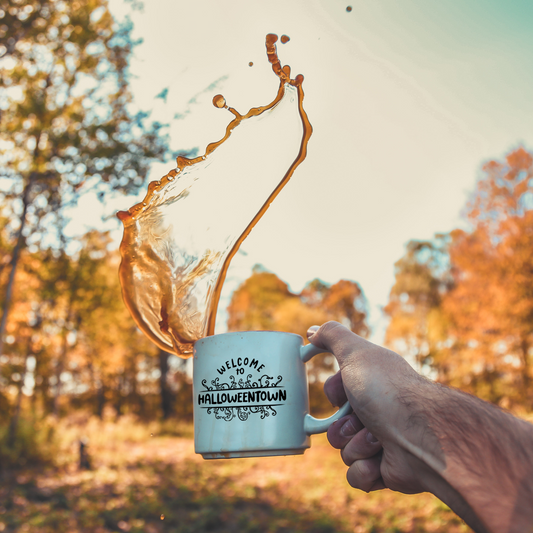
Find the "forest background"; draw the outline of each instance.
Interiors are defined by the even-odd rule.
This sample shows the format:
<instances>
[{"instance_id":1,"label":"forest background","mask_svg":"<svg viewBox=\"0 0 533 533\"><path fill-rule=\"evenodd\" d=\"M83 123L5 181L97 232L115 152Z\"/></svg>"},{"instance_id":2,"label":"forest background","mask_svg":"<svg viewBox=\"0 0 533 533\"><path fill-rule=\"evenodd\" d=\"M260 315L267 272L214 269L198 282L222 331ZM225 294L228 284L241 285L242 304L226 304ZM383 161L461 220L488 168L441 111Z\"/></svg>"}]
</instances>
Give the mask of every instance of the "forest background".
<instances>
[{"instance_id":1,"label":"forest background","mask_svg":"<svg viewBox=\"0 0 533 533\"><path fill-rule=\"evenodd\" d=\"M113 191L128 193L144 189L151 163L173 159L163 125L151 121L147 113L133 111L128 64L134 46L131 23L116 23L103 0L65 2L49 0L38 2L0 2L0 429L0 471L9 497L0 509L0 530L50 531L67 519L70 531L155 530L187 523L192 531L232 529L236 514L244 516L241 530L259 530L267 515L272 531L299 530L422 531L467 531L446 508L422 497L384 517L379 507L392 504L377 499L364 513L347 493L336 507L322 509L306 521L296 509L305 504L291 493L296 506L280 508L280 496L293 490L290 482L260 490L251 482L226 491L221 480L236 479L239 465L231 475L217 467L211 470L187 456L194 468L167 457L154 464L141 452L135 466L146 475L143 495L128 493L114 481L102 488L97 478L106 468L127 469L97 436L103 431L123 446L115 455L130 456L132 448L143 448L149 435L159 437L160 449L189 446L192 416L191 381L182 360L155 347L138 331L122 301L117 273L120 256L107 232L91 231L75 242L66 232L67 214L82 195L94 190L102 200ZM533 410L532 366L533 340L533 153L525 146L516 146L501 159L484 162L464 212L465 226L424 241L410 240L395 265L395 282L383 311L387 317L386 344L406 358L419 371L444 384L457 387L526 418ZM336 319L363 337L370 334L364 288L355 280L343 279L331 284L314 278L299 292L292 292L282 279L258 265L234 292L227 311L229 331L268 329L304 334L308 326ZM333 357L326 356L310 365L311 411L320 414L330 410L321 385L335 369ZM90 498L86 506L66 489L74 483ZM111 507L97 507L103 493L120 503ZM219 485L220 500L209 499L208 483ZM148 496L150 506L134 513L135 502ZM94 477L77 478L69 485L65 478L86 470ZM352 509L348 526L339 517L345 508ZM57 481L55 486L43 484L42 472ZM167 476L161 465L172 464L173 474ZM252 470L266 467L259 461L248 464ZM175 476L183 478L181 488L175 489ZM292 471L292 480L304 474Z\"/></svg>"}]
</instances>

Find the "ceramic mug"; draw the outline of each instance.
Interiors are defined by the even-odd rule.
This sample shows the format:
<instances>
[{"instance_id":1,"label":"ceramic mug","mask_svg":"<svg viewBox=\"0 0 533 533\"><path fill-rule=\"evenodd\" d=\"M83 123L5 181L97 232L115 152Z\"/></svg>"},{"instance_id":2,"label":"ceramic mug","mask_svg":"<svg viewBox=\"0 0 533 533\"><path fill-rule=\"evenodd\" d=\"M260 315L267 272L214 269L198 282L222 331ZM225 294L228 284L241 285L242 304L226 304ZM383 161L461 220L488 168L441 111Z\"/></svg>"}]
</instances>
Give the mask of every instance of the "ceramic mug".
<instances>
[{"instance_id":1,"label":"ceramic mug","mask_svg":"<svg viewBox=\"0 0 533 533\"><path fill-rule=\"evenodd\" d=\"M296 334L273 331L251 331L220 334L201 339L194 344L193 380L195 452L202 455L204 459L211 459L302 454L310 445L310 435L325 432L332 423L352 411L348 402L333 415L325 419L314 418L309 413L309 400L307 374L305 365L314 355L325 352L311 344L304 346L302 337Z\"/></svg>"}]
</instances>

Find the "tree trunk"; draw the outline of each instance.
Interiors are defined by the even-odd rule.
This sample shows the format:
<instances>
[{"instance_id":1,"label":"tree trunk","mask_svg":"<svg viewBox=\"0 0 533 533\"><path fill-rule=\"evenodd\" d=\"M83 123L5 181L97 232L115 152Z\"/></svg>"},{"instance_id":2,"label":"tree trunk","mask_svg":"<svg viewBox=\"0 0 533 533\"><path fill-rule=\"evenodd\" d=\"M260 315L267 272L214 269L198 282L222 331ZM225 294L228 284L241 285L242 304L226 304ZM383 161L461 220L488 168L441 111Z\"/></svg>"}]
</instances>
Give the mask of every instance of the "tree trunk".
<instances>
[{"instance_id":1,"label":"tree trunk","mask_svg":"<svg viewBox=\"0 0 533 533\"><path fill-rule=\"evenodd\" d=\"M522 366L521 364L522 392L522 400L526 405L528 401L528 396L530 381L530 372L529 351L530 347L529 343L527 339L522 339L520 344L521 352Z\"/></svg>"},{"instance_id":2,"label":"tree trunk","mask_svg":"<svg viewBox=\"0 0 533 533\"><path fill-rule=\"evenodd\" d=\"M167 381L169 367L168 364L169 353L161 349L159 353L160 381L160 389L161 407L162 415L164 420L170 418L172 411L172 401L171 392Z\"/></svg>"},{"instance_id":3,"label":"tree trunk","mask_svg":"<svg viewBox=\"0 0 533 533\"><path fill-rule=\"evenodd\" d=\"M115 403L116 421L122 416L123 398L123 391L125 382L125 378L123 372L122 374L118 374L117 379L117 385L115 399Z\"/></svg>"},{"instance_id":4,"label":"tree trunk","mask_svg":"<svg viewBox=\"0 0 533 533\"><path fill-rule=\"evenodd\" d=\"M20 414L22 398L22 389L24 384L28 354L27 353L24 362L24 370L22 371L20 380L18 384L18 388L15 409L11 417L9 427L8 429L7 442L8 447L12 448L15 444Z\"/></svg>"},{"instance_id":5,"label":"tree trunk","mask_svg":"<svg viewBox=\"0 0 533 533\"><path fill-rule=\"evenodd\" d=\"M61 393L61 375L63 371L61 358L57 363L55 375L56 381L55 387L55 391L52 402L53 406L52 410L53 414L56 418L59 418L59 400Z\"/></svg>"},{"instance_id":6,"label":"tree trunk","mask_svg":"<svg viewBox=\"0 0 533 533\"><path fill-rule=\"evenodd\" d=\"M9 447L13 446L16 440L20 415L22 396L22 388L23 388L27 370L28 359L31 354L35 357L33 350L32 332L27 340L26 353L24 359L24 365L21 373L21 377L18 386L17 396L15 410L10 420L8 431L7 442ZM32 330L37 330L42 325L42 317L39 309L36 314L37 318ZM34 371L34 377L37 366L37 358L35 358L36 364ZM36 392L34 387L33 396L35 398Z\"/></svg>"},{"instance_id":7,"label":"tree trunk","mask_svg":"<svg viewBox=\"0 0 533 533\"><path fill-rule=\"evenodd\" d=\"M133 355L130 360L130 364L128 370L128 381L129 385L128 390L128 402L130 410L136 414L140 416L141 410L140 402L138 397L137 382L137 355Z\"/></svg>"},{"instance_id":8,"label":"tree trunk","mask_svg":"<svg viewBox=\"0 0 533 533\"><path fill-rule=\"evenodd\" d=\"M18 231L17 240L10 263L11 269L8 280L5 294L2 318L0 322L0 355L3 355L3 348L5 332L7 324L7 320L10 308L14 284L15 276L20 257L20 255L25 243L25 238L23 233L26 223L26 218L29 201L30 192L33 184L33 179L30 177L24 189L22 197L23 209L20 220L20 226Z\"/></svg>"},{"instance_id":9,"label":"tree trunk","mask_svg":"<svg viewBox=\"0 0 533 533\"><path fill-rule=\"evenodd\" d=\"M63 334L61 350L59 358L57 362L56 371L56 388L54 397L53 402L53 413L56 418L59 418L59 400L61 393L61 375L63 372L65 364L67 351L68 347L67 338L67 332L65 327L63 330Z\"/></svg>"},{"instance_id":10,"label":"tree trunk","mask_svg":"<svg viewBox=\"0 0 533 533\"><path fill-rule=\"evenodd\" d=\"M99 385L97 391L97 416L101 419L103 419L103 412L106 401L105 394L105 390L104 383L100 380Z\"/></svg>"}]
</instances>

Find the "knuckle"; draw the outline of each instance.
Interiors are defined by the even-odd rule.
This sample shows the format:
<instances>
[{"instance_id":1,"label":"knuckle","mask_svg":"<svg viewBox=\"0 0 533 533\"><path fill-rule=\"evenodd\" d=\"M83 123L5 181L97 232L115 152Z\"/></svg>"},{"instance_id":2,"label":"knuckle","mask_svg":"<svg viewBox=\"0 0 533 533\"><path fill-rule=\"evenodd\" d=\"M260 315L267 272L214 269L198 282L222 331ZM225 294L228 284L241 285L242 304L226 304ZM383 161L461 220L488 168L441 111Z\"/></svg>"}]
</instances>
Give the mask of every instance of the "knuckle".
<instances>
[{"instance_id":1,"label":"knuckle","mask_svg":"<svg viewBox=\"0 0 533 533\"><path fill-rule=\"evenodd\" d=\"M338 328L338 327L342 325L338 322L332 320L327 322L326 322L321 326L320 330L321 334L328 336L333 330Z\"/></svg>"},{"instance_id":2,"label":"knuckle","mask_svg":"<svg viewBox=\"0 0 533 533\"><path fill-rule=\"evenodd\" d=\"M353 487L368 492L376 481L380 477L379 466L374 459L362 459L354 462L349 468L347 474L347 482Z\"/></svg>"},{"instance_id":3,"label":"knuckle","mask_svg":"<svg viewBox=\"0 0 533 533\"><path fill-rule=\"evenodd\" d=\"M372 463L370 460L366 459L361 459L355 462L357 466L361 477L366 478L372 478L375 473L375 467L374 469Z\"/></svg>"},{"instance_id":4,"label":"knuckle","mask_svg":"<svg viewBox=\"0 0 533 533\"><path fill-rule=\"evenodd\" d=\"M359 484L359 480L356 474L356 473L352 467L351 467L347 469L346 477L348 484L354 488L360 489L362 490Z\"/></svg>"},{"instance_id":5,"label":"knuckle","mask_svg":"<svg viewBox=\"0 0 533 533\"><path fill-rule=\"evenodd\" d=\"M341 448L341 457L346 466L351 467L355 461L350 458L349 459L346 449L346 447L345 446L342 450Z\"/></svg>"},{"instance_id":6,"label":"knuckle","mask_svg":"<svg viewBox=\"0 0 533 533\"><path fill-rule=\"evenodd\" d=\"M327 435L328 440L332 447L339 449L343 448L346 444L345 440L340 433L340 429L341 425L337 424L338 425L333 425L328 428Z\"/></svg>"},{"instance_id":7,"label":"knuckle","mask_svg":"<svg viewBox=\"0 0 533 533\"><path fill-rule=\"evenodd\" d=\"M378 451L375 446L366 441L367 432L362 429L362 425L359 421L359 425L356 426L357 432L346 444L343 451L343 459L346 464L351 464L356 461L370 459L374 457Z\"/></svg>"}]
</instances>

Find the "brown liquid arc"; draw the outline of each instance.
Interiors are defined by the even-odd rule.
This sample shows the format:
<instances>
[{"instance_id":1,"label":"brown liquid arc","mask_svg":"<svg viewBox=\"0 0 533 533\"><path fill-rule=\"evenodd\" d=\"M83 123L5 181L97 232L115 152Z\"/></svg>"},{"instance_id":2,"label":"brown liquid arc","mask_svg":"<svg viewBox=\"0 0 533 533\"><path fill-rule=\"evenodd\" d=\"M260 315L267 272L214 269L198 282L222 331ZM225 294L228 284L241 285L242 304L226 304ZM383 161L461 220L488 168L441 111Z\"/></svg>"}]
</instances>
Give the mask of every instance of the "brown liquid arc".
<instances>
[{"instance_id":1,"label":"brown liquid arc","mask_svg":"<svg viewBox=\"0 0 533 533\"><path fill-rule=\"evenodd\" d=\"M283 97L285 83L296 87L298 100L298 110L303 128L303 133L298 154L278 184L233 245L223 262L211 295L205 334L209 336L214 334L216 317L220 296L230 263L245 239L267 210L270 205L288 182L296 169L306 157L308 142L312 134L312 127L303 106L304 94L302 86L304 77L300 74L291 80L289 66L282 67L276 49L277 35L269 33L266 37L266 46L267 56L273 71L280 80L278 91L273 101L266 105L252 108L243 116L233 108L227 106L223 95L216 95L213 99L213 104L220 108L224 107L235 116L227 126L224 136L219 141L211 143L206 147L204 155L190 159L182 156L177 156L177 168L172 170L160 179L150 183L145 198L126 211L120 211L116 215L124 224L124 235L120 248L122 259L119 273L124 301L137 325L156 345L165 350L171 351L184 358L190 357L192 353L180 350L180 343L187 344L188 340L174 338L175 332L169 332L167 303L164 295L161 299L159 314L161 319L159 323L160 330L169 340L168 344L164 343L146 326L142 314L126 289L135 281L130 279L131 273L127 267L128 262L135 261L133 242L135 235L131 227L142 212L149 208L151 199L162 190L169 182L174 181L185 168L203 161L229 138L233 130L250 117L257 116L274 107ZM202 267L200 263L198 276Z\"/></svg>"}]
</instances>

